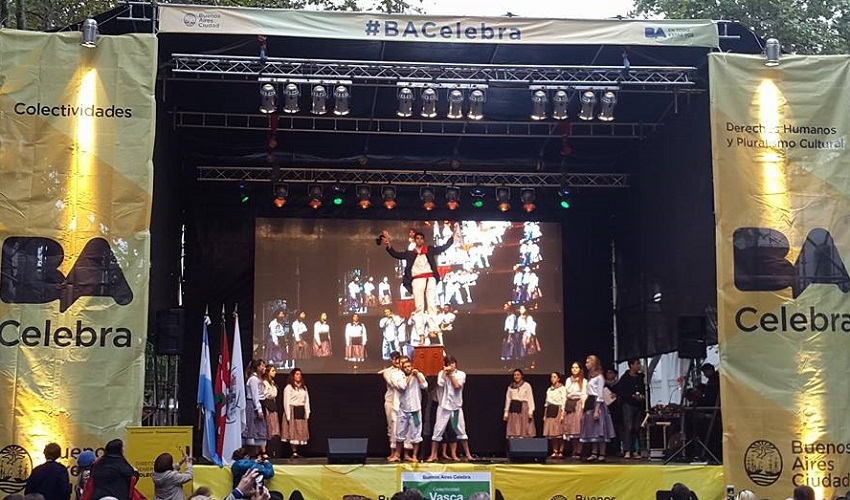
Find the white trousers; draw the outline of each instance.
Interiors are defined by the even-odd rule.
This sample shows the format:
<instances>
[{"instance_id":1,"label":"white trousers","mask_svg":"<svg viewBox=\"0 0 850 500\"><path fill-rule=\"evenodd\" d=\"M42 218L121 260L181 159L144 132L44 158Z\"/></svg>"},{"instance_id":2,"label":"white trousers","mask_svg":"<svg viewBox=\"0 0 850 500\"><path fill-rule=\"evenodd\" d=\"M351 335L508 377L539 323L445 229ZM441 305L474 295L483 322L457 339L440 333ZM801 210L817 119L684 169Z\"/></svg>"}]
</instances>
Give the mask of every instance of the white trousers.
<instances>
[{"instance_id":1,"label":"white trousers","mask_svg":"<svg viewBox=\"0 0 850 500\"><path fill-rule=\"evenodd\" d=\"M415 278L412 282L412 292L414 299L415 308L413 314L416 334L420 340L427 332L426 329L426 324L430 322L431 328L438 329L436 321L436 317L438 310L438 305L436 299L436 280L433 276L426 278Z\"/></svg>"},{"instance_id":2,"label":"white trousers","mask_svg":"<svg viewBox=\"0 0 850 500\"><path fill-rule=\"evenodd\" d=\"M438 442L442 441L442 437L447 425L451 422L453 411L438 407L433 431L432 440ZM467 440L468 438L466 431L463 408L458 410L458 419L456 431L458 441L459 440Z\"/></svg>"},{"instance_id":3,"label":"white trousers","mask_svg":"<svg viewBox=\"0 0 850 500\"><path fill-rule=\"evenodd\" d=\"M401 441L415 443L419 443L423 440L422 435L422 415L421 411L413 412L408 412L398 411L398 418L396 440Z\"/></svg>"},{"instance_id":4,"label":"white trousers","mask_svg":"<svg viewBox=\"0 0 850 500\"><path fill-rule=\"evenodd\" d=\"M384 406L387 423L387 431L391 449L396 449L396 438L398 415L398 411L393 408L393 402L385 402ZM407 440L405 440L404 447L406 449L412 449L412 444Z\"/></svg>"}]
</instances>

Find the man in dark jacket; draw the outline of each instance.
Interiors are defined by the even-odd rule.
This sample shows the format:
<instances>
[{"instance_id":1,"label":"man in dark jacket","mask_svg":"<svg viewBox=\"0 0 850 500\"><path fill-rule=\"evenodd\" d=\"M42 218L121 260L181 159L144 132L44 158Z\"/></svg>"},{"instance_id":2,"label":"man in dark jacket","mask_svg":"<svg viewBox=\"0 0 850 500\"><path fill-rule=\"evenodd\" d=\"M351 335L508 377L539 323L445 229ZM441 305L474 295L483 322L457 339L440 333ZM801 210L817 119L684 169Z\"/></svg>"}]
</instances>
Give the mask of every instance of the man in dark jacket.
<instances>
[{"instance_id":1,"label":"man in dark jacket","mask_svg":"<svg viewBox=\"0 0 850 500\"><path fill-rule=\"evenodd\" d=\"M34 468L27 482L25 489L25 494L38 493L44 496L45 500L70 500L71 488L68 470L64 465L55 461L61 456L61 449L59 445L55 443L50 443L44 447L44 454L46 462Z\"/></svg>"},{"instance_id":2,"label":"man in dark jacket","mask_svg":"<svg viewBox=\"0 0 850 500\"><path fill-rule=\"evenodd\" d=\"M138 473L123 455L123 442L118 438L107 443L105 447L105 454L92 466L90 480L94 482L93 500L99 499L106 496L113 497L119 500L129 500L131 477L138 477Z\"/></svg>"}]
</instances>

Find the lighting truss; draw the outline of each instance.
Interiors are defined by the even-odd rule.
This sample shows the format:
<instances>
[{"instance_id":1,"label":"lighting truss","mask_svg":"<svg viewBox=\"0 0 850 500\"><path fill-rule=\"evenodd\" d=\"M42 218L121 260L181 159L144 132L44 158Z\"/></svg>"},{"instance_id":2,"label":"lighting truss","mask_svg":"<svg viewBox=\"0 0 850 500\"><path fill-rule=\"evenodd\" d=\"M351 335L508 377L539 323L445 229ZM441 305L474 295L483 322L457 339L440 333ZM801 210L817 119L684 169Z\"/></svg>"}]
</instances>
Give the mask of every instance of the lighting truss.
<instances>
[{"instance_id":1,"label":"lighting truss","mask_svg":"<svg viewBox=\"0 0 850 500\"><path fill-rule=\"evenodd\" d=\"M354 170L311 168L280 167L278 182L313 184L389 185L402 186L421 186L494 187L501 186L519 188L559 188L565 185L577 188L629 188L629 174L621 173L565 173L483 172L463 172L457 171L431 172L418 170ZM271 182L272 167L208 166L197 166L197 180L206 181L253 182Z\"/></svg>"}]
</instances>

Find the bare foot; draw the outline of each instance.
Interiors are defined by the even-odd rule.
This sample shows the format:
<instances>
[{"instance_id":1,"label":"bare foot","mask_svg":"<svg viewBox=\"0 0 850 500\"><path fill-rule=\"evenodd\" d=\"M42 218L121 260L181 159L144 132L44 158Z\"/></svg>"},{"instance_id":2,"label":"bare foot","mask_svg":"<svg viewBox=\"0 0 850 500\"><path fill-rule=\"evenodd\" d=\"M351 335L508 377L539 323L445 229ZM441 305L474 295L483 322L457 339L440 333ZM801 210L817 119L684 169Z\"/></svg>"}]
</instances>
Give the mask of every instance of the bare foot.
<instances>
[{"instance_id":1,"label":"bare foot","mask_svg":"<svg viewBox=\"0 0 850 500\"><path fill-rule=\"evenodd\" d=\"M437 460L439 458L435 455L431 455L424 461L429 462L433 462Z\"/></svg>"},{"instance_id":2,"label":"bare foot","mask_svg":"<svg viewBox=\"0 0 850 500\"><path fill-rule=\"evenodd\" d=\"M396 456L392 456L387 459L388 462L398 462L400 461L400 457Z\"/></svg>"},{"instance_id":3,"label":"bare foot","mask_svg":"<svg viewBox=\"0 0 850 500\"><path fill-rule=\"evenodd\" d=\"M451 460L456 461L460 461L460 458L456 456L452 456L451 459Z\"/></svg>"},{"instance_id":4,"label":"bare foot","mask_svg":"<svg viewBox=\"0 0 850 500\"><path fill-rule=\"evenodd\" d=\"M419 462L419 461L416 457L410 456L409 456L405 458L406 461L411 462Z\"/></svg>"}]
</instances>

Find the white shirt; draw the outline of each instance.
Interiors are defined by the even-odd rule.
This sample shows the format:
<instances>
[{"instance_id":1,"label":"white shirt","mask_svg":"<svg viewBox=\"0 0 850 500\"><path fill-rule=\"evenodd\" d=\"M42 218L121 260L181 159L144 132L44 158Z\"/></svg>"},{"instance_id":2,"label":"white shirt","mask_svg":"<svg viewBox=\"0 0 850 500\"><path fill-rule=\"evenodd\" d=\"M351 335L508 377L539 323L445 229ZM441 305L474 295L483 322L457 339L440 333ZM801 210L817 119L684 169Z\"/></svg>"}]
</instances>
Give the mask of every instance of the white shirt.
<instances>
[{"instance_id":1,"label":"white shirt","mask_svg":"<svg viewBox=\"0 0 850 500\"><path fill-rule=\"evenodd\" d=\"M449 311L450 312L440 313L437 319L440 326L441 330L447 331L451 331L454 327L452 325L456 318L456 316L453 312Z\"/></svg>"},{"instance_id":2,"label":"white shirt","mask_svg":"<svg viewBox=\"0 0 850 500\"><path fill-rule=\"evenodd\" d=\"M515 314L508 315L505 320L504 329L507 332L511 332L515 331L516 327L518 324L518 320Z\"/></svg>"},{"instance_id":3,"label":"white shirt","mask_svg":"<svg viewBox=\"0 0 850 500\"><path fill-rule=\"evenodd\" d=\"M256 374L252 374L246 382L246 396L253 406L255 412L262 412L262 407L261 402L263 399L263 391L261 388L262 383Z\"/></svg>"},{"instance_id":4,"label":"white shirt","mask_svg":"<svg viewBox=\"0 0 850 500\"><path fill-rule=\"evenodd\" d=\"M292 420L292 407L297 406L305 406L305 418L309 420L310 414L310 407L309 394L305 387L297 388L293 387L291 384L287 384L283 392L283 403L284 413L287 420Z\"/></svg>"},{"instance_id":5,"label":"white shirt","mask_svg":"<svg viewBox=\"0 0 850 500\"><path fill-rule=\"evenodd\" d=\"M366 346L367 337L365 325L361 323L357 324L352 323L348 323L345 329L345 333L346 345L351 345L351 339L357 337L362 337L362 345Z\"/></svg>"},{"instance_id":6,"label":"white shirt","mask_svg":"<svg viewBox=\"0 0 850 500\"><path fill-rule=\"evenodd\" d=\"M321 343L321 335L325 333L328 337L328 340L330 340L329 335L329 323L323 323L320 321L316 321L314 324L314 341L317 345Z\"/></svg>"},{"instance_id":7,"label":"white shirt","mask_svg":"<svg viewBox=\"0 0 850 500\"><path fill-rule=\"evenodd\" d=\"M408 377L404 374L403 370L399 370L392 376L392 385L398 391L396 396L399 400L399 411L407 413L416 412L421 410L421 391L428 388L428 384L424 376L420 372L417 377L412 378L408 385Z\"/></svg>"},{"instance_id":8,"label":"white shirt","mask_svg":"<svg viewBox=\"0 0 850 500\"><path fill-rule=\"evenodd\" d=\"M452 411L460 409L463 403L463 386L465 385L466 375L464 372L456 369L452 375L460 387L455 389L454 385L446 372L441 372L437 379L438 387L444 388L440 398L440 407Z\"/></svg>"},{"instance_id":9,"label":"white shirt","mask_svg":"<svg viewBox=\"0 0 850 500\"><path fill-rule=\"evenodd\" d=\"M513 400L519 400L527 403L529 413L531 413L535 410L535 406L532 389L529 383L524 381L518 388L514 388L511 384L507 389L504 410L504 414L507 415L509 411L510 403Z\"/></svg>"},{"instance_id":10,"label":"white shirt","mask_svg":"<svg viewBox=\"0 0 850 500\"><path fill-rule=\"evenodd\" d=\"M291 326L294 338L297 343L303 340L303 335L309 330L305 323L298 319L293 322Z\"/></svg>"},{"instance_id":11,"label":"white shirt","mask_svg":"<svg viewBox=\"0 0 850 500\"><path fill-rule=\"evenodd\" d=\"M396 341L398 336L396 318L398 317L392 316L388 317L384 316L379 322L379 327L382 331L384 340L390 342Z\"/></svg>"},{"instance_id":12,"label":"white shirt","mask_svg":"<svg viewBox=\"0 0 850 500\"><path fill-rule=\"evenodd\" d=\"M358 283L353 281L349 283L348 288L350 297L354 298L358 295L360 291L360 287Z\"/></svg>"},{"instance_id":13,"label":"white shirt","mask_svg":"<svg viewBox=\"0 0 850 500\"><path fill-rule=\"evenodd\" d=\"M273 319L269 324L270 336L275 346L279 344L279 337L285 336L283 324L278 322L277 319Z\"/></svg>"},{"instance_id":14,"label":"white shirt","mask_svg":"<svg viewBox=\"0 0 850 500\"><path fill-rule=\"evenodd\" d=\"M596 376L591 378L586 384L587 394L595 396L601 401L603 394L604 385L605 385L604 375L600 374Z\"/></svg>"},{"instance_id":15,"label":"white shirt","mask_svg":"<svg viewBox=\"0 0 850 500\"><path fill-rule=\"evenodd\" d=\"M536 335L536 323L532 316L527 315L525 316L519 316L517 323L517 329L522 332L524 337Z\"/></svg>"},{"instance_id":16,"label":"white shirt","mask_svg":"<svg viewBox=\"0 0 850 500\"><path fill-rule=\"evenodd\" d=\"M567 381L566 388L566 395L567 399L576 400L580 399L584 399L587 393L587 386L588 384L586 380L573 380L571 376Z\"/></svg>"},{"instance_id":17,"label":"white shirt","mask_svg":"<svg viewBox=\"0 0 850 500\"><path fill-rule=\"evenodd\" d=\"M389 283L386 283L382 281L382 282L378 284L378 292L380 296L386 296L390 295L391 288Z\"/></svg>"},{"instance_id":18,"label":"white shirt","mask_svg":"<svg viewBox=\"0 0 850 500\"><path fill-rule=\"evenodd\" d=\"M394 410L398 411L399 405L399 398L395 397L397 392L392 383L392 380L396 372L401 371L393 365L384 369L381 374L386 384L385 403L391 403Z\"/></svg>"},{"instance_id":19,"label":"white shirt","mask_svg":"<svg viewBox=\"0 0 850 500\"><path fill-rule=\"evenodd\" d=\"M414 278L418 275L431 273L433 272L425 254L419 254L415 257L411 271L412 275Z\"/></svg>"},{"instance_id":20,"label":"white shirt","mask_svg":"<svg viewBox=\"0 0 850 500\"><path fill-rule=\"evenodd\" d=\"M371 295L375 290L375 285L371 282L367 281L363 286L364 293L368 295Z\"/></svg>"},{"instance_id":21,"label":"white shirt","mask_svg":"<svg viewBox=\"0 0 850 500\"><path fill-rule=\"evenodd\" d=\"M567 388L563 385L556 387L550 386L547 390L545 404L551 406L563 407L565 405L567 397Z\"/></svg>"},{"instance_id":22,"label":"white shirt","mask_svg":"<svg viewBox=\"0 0 850 500\"><path fill-rule=\"evenodd\" d=\"M263 382L263 400L276 400L278 393L278 389L276 384L264 379Z\"/></svg>"}]
</instances>

